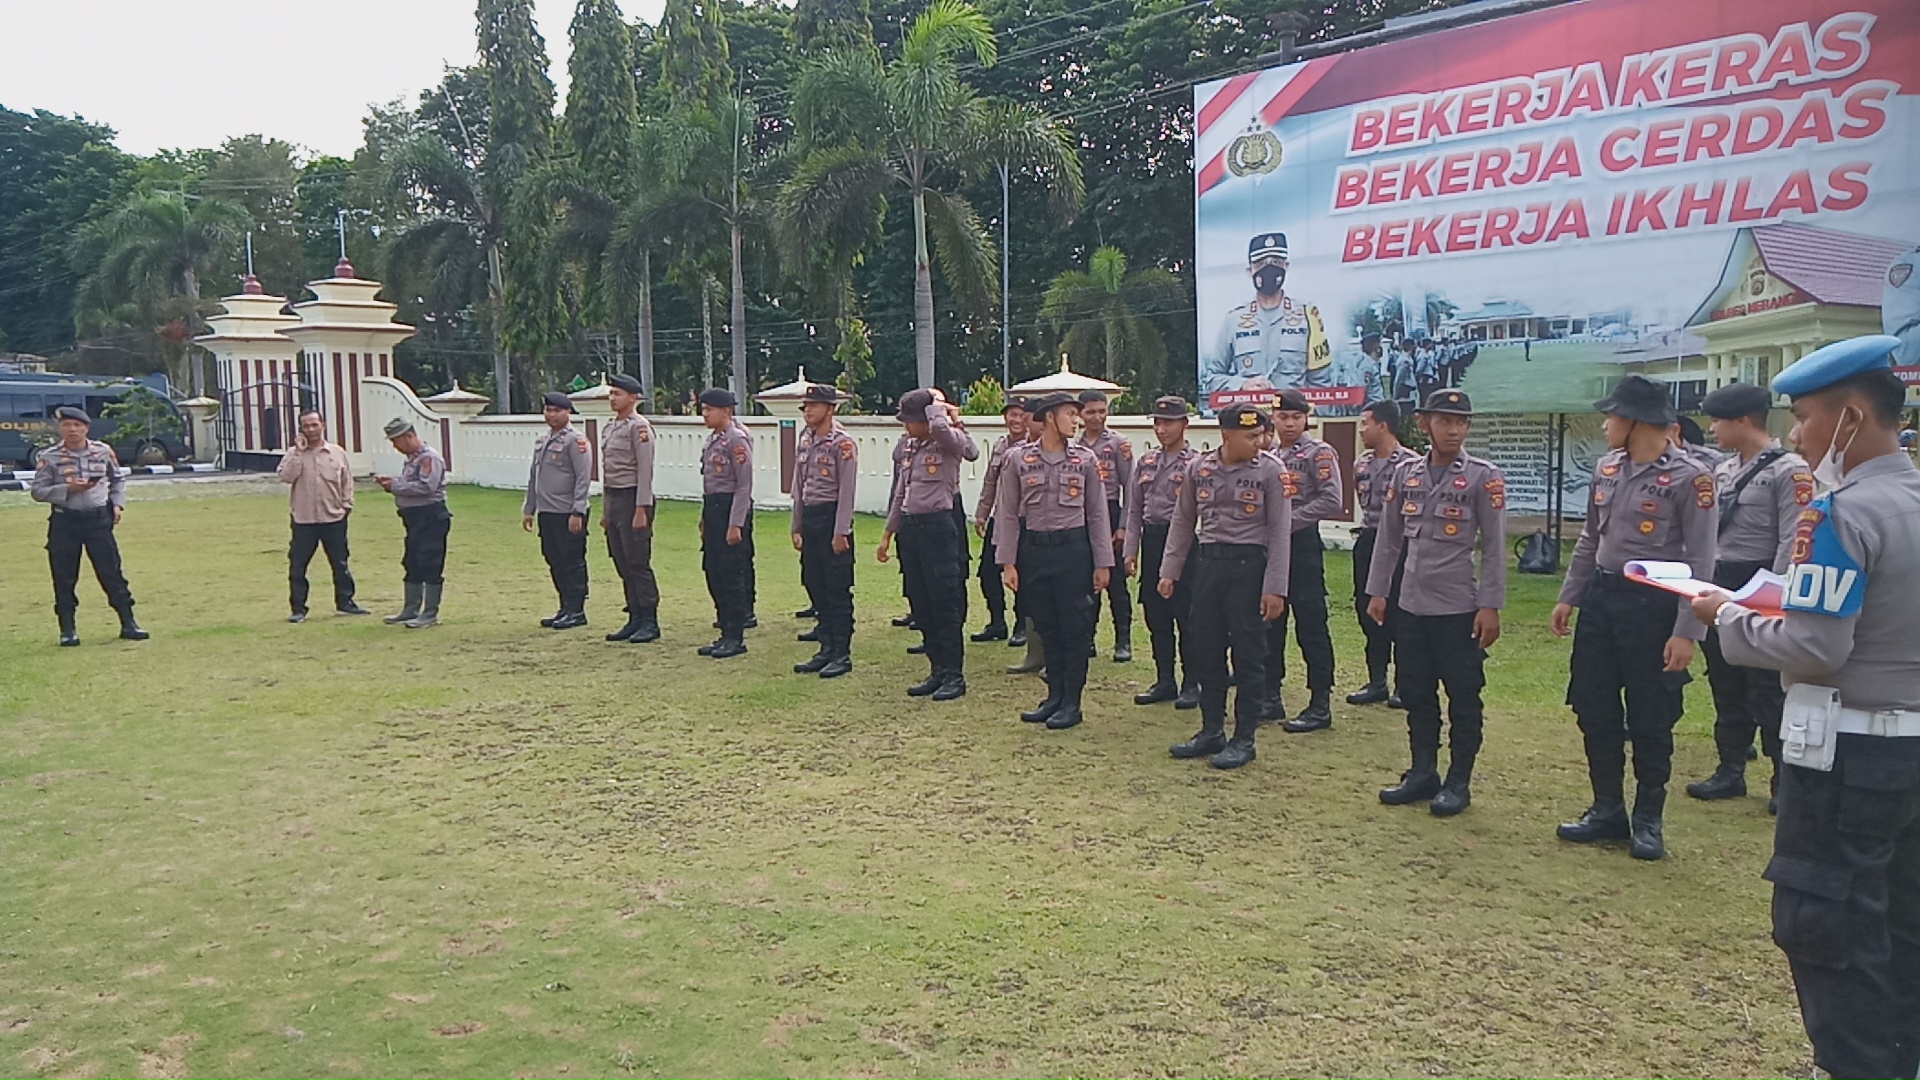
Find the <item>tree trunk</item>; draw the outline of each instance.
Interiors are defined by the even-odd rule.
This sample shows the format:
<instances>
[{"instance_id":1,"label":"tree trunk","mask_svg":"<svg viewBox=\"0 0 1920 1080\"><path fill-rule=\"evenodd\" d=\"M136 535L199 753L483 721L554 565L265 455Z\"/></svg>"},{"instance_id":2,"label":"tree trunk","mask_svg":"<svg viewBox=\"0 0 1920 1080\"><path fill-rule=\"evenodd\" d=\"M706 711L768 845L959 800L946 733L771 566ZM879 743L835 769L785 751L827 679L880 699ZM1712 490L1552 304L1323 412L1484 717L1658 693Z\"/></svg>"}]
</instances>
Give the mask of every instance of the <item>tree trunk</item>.
<instances>
[{"instance_id":1,"label":"tree trunk","mask_svg":"<svg viewBox=\"0 0 1920 1080\"><path fill-rule=\"evenodd\" d=\"M512 368L510 357L504 345L503 333L504 313L504 287L498 245L492 244L488 251L490 337L493 356L494 404L496 413L504 415L512 412L511 382Z\"/></svg>"},{"instance_id":2,"label":"tree trunk","mask_svg":"<svg viewBox=\"0 0 1920 1080\"><path fill-rule=\"evenodd\" d=\"M915 334L917 385L922 388L934 387L935 371L934 308L923 188L916 186L912 191L914 214L915 240Z\"/></svg>"},{"instance_id":3,"label":"tree trunk","mask_svg":"<svg viewBox=\"0 0 1920 1080\"><path fill-rule=\"evenodd\" d=\"M704 352L701 373L701 386L703 390L713 387L714 349L714 342L711 312L711 279L702 272L700 286L700 296L702 335Z\"/></svg>"},{"instance_id":4,"label":"tree trunk","mask_svg":"<svg viewBox=\"0 0 1920 1080\"><path fill-rule=\"evenodd\" d=\"M744 282L742 259L742 236L737 216L731 228L731 288L730 311L731 333L731 360L730 389L743 404L747 398L748 375L746 352L746 338Z\"/></svg>"},{"instance_id":5,"label":"tree trunk","mask_svg":"<svg viewBox=\"0 0 1920 1080\"><path fill-rule=\"evenodd\" d=\"M1115 349L1116 343L1116 324L1114 319L1109 318L1104 321L1104 346L1106 354L1105 363L1105 378L1111 382L1117 382Z\"/></svg>"},{"instance_id":6,"label":"tree trunk","mask_svg":"<svg viewBox=\"0 0 1920 1080\"><path fill-rule=\"evenodd\" d=\"M651 252L642 252L642 271L636 324L638 376L646 402L652 412L660 412L660 404L655 397L655 381L651 295Z\"/></svg>"}]
</instances>

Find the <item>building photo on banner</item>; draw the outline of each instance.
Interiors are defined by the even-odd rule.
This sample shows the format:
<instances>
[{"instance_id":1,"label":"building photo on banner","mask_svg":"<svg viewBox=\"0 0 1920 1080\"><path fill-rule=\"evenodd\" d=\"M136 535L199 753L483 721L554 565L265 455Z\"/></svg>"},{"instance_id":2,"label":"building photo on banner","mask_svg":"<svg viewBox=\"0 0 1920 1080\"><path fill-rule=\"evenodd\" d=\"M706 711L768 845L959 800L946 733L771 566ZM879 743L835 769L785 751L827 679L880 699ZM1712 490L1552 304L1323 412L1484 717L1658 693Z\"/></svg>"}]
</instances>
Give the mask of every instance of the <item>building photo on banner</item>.
<instances>
[{"instance_id":1,"label":"building photo on banner","mask_svg":"<svg viewBox=\"0 0 1920 1080\"><path fill-rule=\"evenodd\" d=\"M1475 440L1509 471L1516 510L1545 510L1545 450L1552 414L1585 412L1623 376L1637 373L1667 384L1683 413L1718 385L1766 382L1819 345L1857 335L1887 332L1904 340L1896 363L1910 385L1920 382L1920 104L1910 77L1920 59L1920 4L1907 0L1592 0L1306 60L1205 84L1196 89L1198 383L1206 412L1298 386L1324 415L1351 415L1370 399L1412 403L1445 386L1466 390L1489 420ZM1568 477L1584 477L1600 435L1575 423L1566 440Z\"/></svg>"}]
</instances>

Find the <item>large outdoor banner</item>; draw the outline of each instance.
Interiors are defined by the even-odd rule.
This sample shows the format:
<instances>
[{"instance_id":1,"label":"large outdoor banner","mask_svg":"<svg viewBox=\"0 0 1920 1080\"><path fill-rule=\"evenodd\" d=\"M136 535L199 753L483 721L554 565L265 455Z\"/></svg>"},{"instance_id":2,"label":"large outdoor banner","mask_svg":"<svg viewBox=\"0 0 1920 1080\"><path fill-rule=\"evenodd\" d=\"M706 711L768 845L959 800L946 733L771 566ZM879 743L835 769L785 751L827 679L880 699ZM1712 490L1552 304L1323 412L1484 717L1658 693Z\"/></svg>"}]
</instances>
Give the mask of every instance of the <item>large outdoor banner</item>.
<instances>
[{"instance_id":1,"label":"large outdoor banner","mask_svg":"<svg viewBox=\"0 0 1920 1080\"><path fill-rule=\"evenodd\" d=\"M1820 344L1859 333L1892 332L1906 340L1901 365L1920 371L1920 0L1590 0L1204 84L1196 93L1199 384L1209 410L1293 385L1333 413L1387 396L1410 404L1443 385L1466 388L1481 411L1543 413L1585 409L1625 372L1668 381L1683 407L1713 384L1763 381Z\"/></svg>"}]
</instances>

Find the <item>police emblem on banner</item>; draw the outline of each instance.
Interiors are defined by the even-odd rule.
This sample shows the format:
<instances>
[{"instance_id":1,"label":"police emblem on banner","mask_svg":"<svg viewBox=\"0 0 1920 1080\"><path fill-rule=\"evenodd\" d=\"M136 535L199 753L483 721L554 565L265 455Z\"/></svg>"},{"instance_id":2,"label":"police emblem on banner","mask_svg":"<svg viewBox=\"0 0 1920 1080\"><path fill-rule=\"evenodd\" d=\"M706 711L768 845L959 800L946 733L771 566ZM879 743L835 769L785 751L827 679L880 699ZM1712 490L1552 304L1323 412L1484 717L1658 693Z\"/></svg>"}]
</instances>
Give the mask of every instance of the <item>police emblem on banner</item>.
<instances>
[{"instance_id":1,"label":"police emblem on banner","mask_svg":"<svg viewBox=\"0 0 1920 1080\"><path fill-rule=\"evenodd\" d=\"M1268 129L1244 134L1236 138L1229 147L1226 157L1226 165L1235 177L1273 173L1279 166L1283 155L1283 147L1278 137Z\"/></svg>"}]
</instances>

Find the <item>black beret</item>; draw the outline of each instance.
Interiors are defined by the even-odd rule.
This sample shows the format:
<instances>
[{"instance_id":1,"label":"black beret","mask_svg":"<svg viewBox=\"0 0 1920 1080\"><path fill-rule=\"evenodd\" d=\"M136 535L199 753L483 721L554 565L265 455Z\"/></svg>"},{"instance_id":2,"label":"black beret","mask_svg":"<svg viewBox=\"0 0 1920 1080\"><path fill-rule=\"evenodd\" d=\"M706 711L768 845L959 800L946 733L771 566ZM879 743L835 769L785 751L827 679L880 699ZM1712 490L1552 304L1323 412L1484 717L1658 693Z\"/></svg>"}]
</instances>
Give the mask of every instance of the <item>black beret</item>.
<instances>
[{"instance_id":1,"label":"black beret","mask_svg":"<svg viewBox=\"0 0 1920 1080\"><path fill-rule=\"evenodd\" d=\"M1273 421L1264 411L1252 405L1239 404L1227 406L1219 412L1219 421L1222 430L1271 430Z\"/></svg>"},{"instance_id":2,"label":"black beret","mask_svg":"<svg viewBox=\"0 0 1920 1080\"><path fill-rule=\"evenodd\" d=\"M1188 419L1187 403L1184 398L1169 395L1156 399L1152 415L1154 419L1167 419L1171 420Z\"/></svg>"},{"instance_id":3,"label":"black beret","mask_svg":"<svg viewBox=\"0 0 1920 1080\"><path fill-rule=\"evenodd\" d=\"M1028 399L1027 406L1029 413L1036 418L1042 418L1054 409L1064 406L1078 407L1079 403L1074 396L1065 392L1052 392L1036 398Z\"/></svg>"},{"instance_id":4,"label":"black beret","mask_svg":"<svg viewBox=\"0 0 1920 1080\"><path fill-rule=\"evenodd\" d=\"M1700 447L1705 445L1705 434L1698 422L1689 416L1680 416L1676 422L1679 428L1683 443Z\"/></svg>"},{"instance_id":5,"label":"black beret","mask_svg":"<svg viewBox=\"0 0 1920 1080\"><path fill-rule=\"evenodd\" d=\"M1300 390L1293 388L1286 388L1278 392L1275 396L1272 408L1277 412L1284 411L1288 412L1311 413L1311 406L1305 396Z\"/></svg>"},{"instance_id":6,"label":"black beret","mask_svg":"<svg viewBox=\"0 0 1920 1080\"><path fill-rule=\"evenodd\" d=\"M92 418L82 409L71 406L63 406L56 409L56 420L74 420L90 424Z\"/></svg>"},{"instance_id":7,"label":"black beret","mask_svg":"<svg viewBox=\"0 0 1920 1080\"><path fill-rule=\"evenodd\" d=\"M608 385L634 395L641 395L643 391L640 382L632 376L624 374L616 374L607 379Z\"/></svg>"},{"instance_id":8,"label":"black beret","mask_svg":"<svg viewBox=\"0 0 1920 1080\"><path fill-rule=\"evenodd\" d=\"M571 412L577 411L568 395L558 392L549 392L544 395L543 401L544 407L565 409Z\"/></svg>"},{"instance_id":9,"label":"black beret","mask_svg":"<svg viewBox=\"0 0 1920 1080\"><path fill-rule=\"evenodd\" d=\"M1770 411L1772 404L1772 396L1765 388L1751 384L1735 383L1717 389L1706 395L1701 404L1701 412L1710 417L1720 419L1736 419Z\"/></svg>"},{"instance_id":10,"label":"black beret","mask_svg":"<svg viewBox=\"0 0 1920 1080\"><path fill-rule=\"evenodd\" d=\"M898 399L896 417L899 421L913 423L926 422L929 408L934 404L934 398L931 390L922 388L909 391Z\"/></svg>"},{"instance_id":11,"label":"black beret","mask_svg":"<svg viewBox=\"0 0 1920 1080\"><path fill-rule=\"evenodd\" d=\"M723 388L716 387L701 391L698 401L701 406L732 409L738 407L738 400L733 393Z\"/></svg>"}]
</instances>

